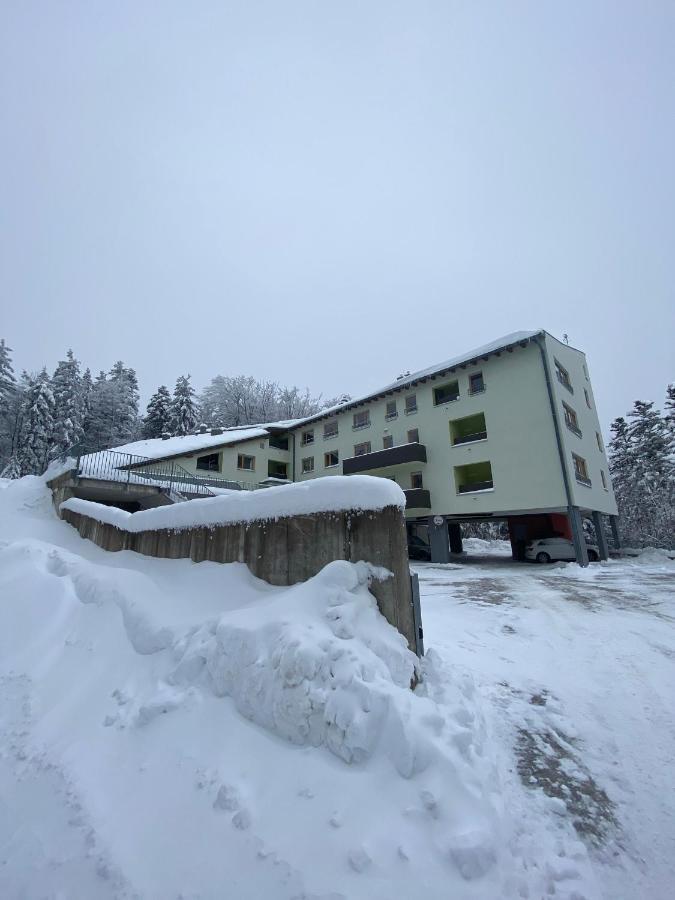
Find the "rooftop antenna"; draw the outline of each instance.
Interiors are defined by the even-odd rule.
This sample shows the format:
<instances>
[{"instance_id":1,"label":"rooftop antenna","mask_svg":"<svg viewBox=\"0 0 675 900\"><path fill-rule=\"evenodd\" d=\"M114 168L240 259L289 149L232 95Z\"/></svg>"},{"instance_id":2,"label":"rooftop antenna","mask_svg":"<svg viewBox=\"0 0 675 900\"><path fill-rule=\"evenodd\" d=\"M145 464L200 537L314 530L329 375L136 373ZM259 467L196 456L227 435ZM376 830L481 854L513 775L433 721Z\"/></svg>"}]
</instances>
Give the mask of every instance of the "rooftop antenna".
<instances>
[{"instance_id":1,"label":"rooftop antenna","mask_svg":"<svg viewBox=\"0 0 675 900\"><path fill-rule=\"evenodd\" d=\"M564 333L563 336L564 343L567 345L569 345L569 338L567 333Z\"/></svg>"}]
</instances>

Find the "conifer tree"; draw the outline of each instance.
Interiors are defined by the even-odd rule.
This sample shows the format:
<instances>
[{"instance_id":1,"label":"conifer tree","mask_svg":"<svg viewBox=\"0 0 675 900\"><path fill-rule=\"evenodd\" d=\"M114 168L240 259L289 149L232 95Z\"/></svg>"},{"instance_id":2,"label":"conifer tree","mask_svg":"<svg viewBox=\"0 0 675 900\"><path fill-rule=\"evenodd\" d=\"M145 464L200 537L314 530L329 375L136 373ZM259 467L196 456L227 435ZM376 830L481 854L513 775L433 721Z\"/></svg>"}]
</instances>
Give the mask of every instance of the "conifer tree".
<instances>
[{"instance_id":1,"label":"conifer tree","mask_svg":"<svg viewBox=\"0 0 675 900\"><path fill-rule=\"evenodd\" d=\"M16 382L11 361L11 354L12 350L6 344L4 339L0 339L0 416L6 415L12 396L16 389Z\"/></svg>"},{"instance_id":2,"label":"conifer tree","mask_svg":"<svg viewBox=\"0 0 675 900\"><path fill-rule=\"evenodd\" d=\"M46 369L45 369L33 380L25 396L25 410L21 427L20 442L17 455L22 475L43 473L47 466L53 444L54 420L54 399Z\"/></svg>"},{"instance_id":3,"label":"conifer tree","mask_svg":"<svg viewBox=\"0 0 675 900\"><path fill-rule=\"evenodd\" d=\"M171 395L167 387L163 385L158 388L151 398L148 404L146 414L143 425L143 437L150 439L155 438L159 438L162 434L171 430L172 424L172 402Z\"/></svg>"},{"instance_id":4,"label":"conifer tree","mask_svg":"<svg viewBox=\"0 0 675 900\"><path fill-rule=\"evenodd\" d=\"M84 406L83 401L82 380L79 361L74 357L72 350L68 350L66 358L58 363L51 383L55 405L55 423L53 457L64 458L70 452L78 452L81 448L83 433Z\"/></svg>"},{"instance_id":5,"label":"conifer tree","mask_svg":"<svg viewBox=\"0 0 675 900\"><path fill-rule=\"evenodd\" d=\"M197 422L197 409L194 399L195 392L190 384L190 375L180 376L177 380L171 404L171 422L173 434L184 435L189 433L194 429Z\"/></svg>"}]
</instances>

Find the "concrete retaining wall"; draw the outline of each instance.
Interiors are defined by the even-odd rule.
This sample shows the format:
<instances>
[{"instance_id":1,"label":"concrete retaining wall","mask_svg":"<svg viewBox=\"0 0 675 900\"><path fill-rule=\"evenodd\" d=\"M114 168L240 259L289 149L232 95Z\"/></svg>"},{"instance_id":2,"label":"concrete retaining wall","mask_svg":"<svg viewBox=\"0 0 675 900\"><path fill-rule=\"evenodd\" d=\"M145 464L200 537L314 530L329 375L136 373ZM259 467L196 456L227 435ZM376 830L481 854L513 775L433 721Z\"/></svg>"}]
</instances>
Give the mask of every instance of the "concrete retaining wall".
<instances>
[{"instance_id":1,"label":"concrete retaining wall","mask_svg":"<svg viewBox=\"0 0 675 900\"><path fill-rule=\"evenodd\" d=\"M290 585L307 580L332 560L365 561L385 568L393 573L393 578L373 582L371 589L385 618L404 635L414 652L416 645L404 515L398 507L387 507L380 511L362 512L317 513L259 522L184 529L129 532L66 508L60 511L61 517L79 530L81 536L110 551L132 550L145 555L163 558L188 558L196 562L207 560L224 563L241 562L246 564L254 575L274 585Z\"/></svg>"}]
</instances>

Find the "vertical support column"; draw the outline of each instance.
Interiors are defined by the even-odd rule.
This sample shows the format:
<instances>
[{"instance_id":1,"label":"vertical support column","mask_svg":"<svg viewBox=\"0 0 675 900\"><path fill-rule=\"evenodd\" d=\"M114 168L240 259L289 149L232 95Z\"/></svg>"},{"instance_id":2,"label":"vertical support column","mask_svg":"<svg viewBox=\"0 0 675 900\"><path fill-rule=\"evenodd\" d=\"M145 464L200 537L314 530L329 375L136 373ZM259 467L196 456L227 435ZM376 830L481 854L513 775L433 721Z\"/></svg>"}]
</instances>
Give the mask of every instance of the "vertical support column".
<instances>
[{"instance_id":1,"label":"vertical support column","mask_svg":"<svg viewBox=\"0 0 675 900\"><path fill-rule=\"evenodd\" d=\"M616 550L621 550L621 543L619 531L618 526L618 516L612 515L609 516L614 546Z\"/></svg>"},{"instance_id":2,"label":"vertical support column","mask_svg":"<svg viewBox=\"0 0 675 900\"><path fill-rule=\"evenodd\" d=\"M429 517L428 524L428 530L430 549L432 562L441 563L448 563L450 559L449 537L447 520L443 519L439 524L437 521L440 517Z\"/></svg>"},{"instance_id":3,"label":"vertical support column","mask_svg":"<svg viewBox=\"0 0 675 900\"><path fill-rule=\"evenodd\" d=\"M609 557L607 542L603 526L602 516L600 512L596 511L593 511L592 516L599 552L600 560L607 560Z\"/></svg>"},{"instance_id":4,"label":"vertical support column","mask_svg":"<svg viewBox=\"0 0 675 900\"><path fill-rule=\"evenodd\" d=\"M450 548L450 552L454 554L461 554L463 551L463 545L462 541L461 528L459 522L450 522L448 525Z\"/></svg>"},{"instance_id":5,"label":"vertical support column","mask_svg":"<svg viewBox=\"0 0 675 900\"><path fill-rule=\"evenodd\" d=\"M411 585L413 620L415 632L415 653L421 658L424 654L423 633L420 598L418 573L410 574Z\"/></svg>"},{"instance_id":6,"label":"vertical support column","mask_svg":"<svg viewBox=\"0 0 675 900\"><path fill-rule=\"evenodd\" d=\"M580 566L585 567L589 564L587 548L583 531L580 509L574 505L568 508L568 515L571 527L576 560Z\"/></svg>"}]
</instances>

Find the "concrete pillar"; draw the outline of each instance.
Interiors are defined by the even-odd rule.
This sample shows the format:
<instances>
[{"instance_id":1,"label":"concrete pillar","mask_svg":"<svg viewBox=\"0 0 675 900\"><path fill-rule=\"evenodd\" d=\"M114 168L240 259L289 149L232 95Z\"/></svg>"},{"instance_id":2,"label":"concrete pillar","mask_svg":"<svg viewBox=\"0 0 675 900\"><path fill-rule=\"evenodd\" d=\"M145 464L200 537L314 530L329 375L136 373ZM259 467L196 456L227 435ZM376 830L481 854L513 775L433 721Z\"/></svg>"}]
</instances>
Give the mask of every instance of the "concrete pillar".
<instances>
[{"instance_id":1,"label":"concrete pillar","mask_svg":"<svg viewBox=\"0 0 675 900\"><path fill-rule=\"evenodd\" d=\"M614 546L616 550L621 550L621 543L619 531L618 526L618 516L611 515L609 518L611 527Z\"/></svg>"},{"instance_id":2,"label":"concrete pillar","mask_svg":"<svg viewBox=\"0 0 675 900\"><path fill-rule=\"evenodd\" d=\"M450 546L450 552L454 554L461 554L463 551L463 547L461 531L461 527L459 523L455 522L449 522L448 526Z\"/></svg>"},{"instance_id":3,"label":"concrete pillar","mask_svg":"<svg viewBox=\"0 0 675 900\"><path fill-rule=\"evenodd\" d=\"M607 560L609 557L608 547L603 526L602 516L600 512L593 511L592 515L599 552L599 556L601 560Z\"/></svg>"},{"instance_id":4,"label":"concrete pillar","mask_svg":"<svg viewBox=\"0 0 675 900\"><path fill-rule=\"evenodd\" d=\"M450 553L448 527L447 521L443 519L442 523L438 524L434 521L437 517L430 517L428 521L428 532L431 556L431 561L438 563L447 563L450 559Z\"/></svg>"},{"instance_id":5,"label":"concrete pillar","mask_svg":"<svg viewBox=\"0 0 675 900\"><path fill-rule=\"evenodd\" d=\"M573 506L569 506L568 512L577 563L584 568L589 564L587 548L584 535L581 515L579 507Z\"/></svg>"}]
</instances>

